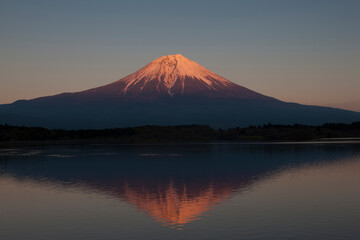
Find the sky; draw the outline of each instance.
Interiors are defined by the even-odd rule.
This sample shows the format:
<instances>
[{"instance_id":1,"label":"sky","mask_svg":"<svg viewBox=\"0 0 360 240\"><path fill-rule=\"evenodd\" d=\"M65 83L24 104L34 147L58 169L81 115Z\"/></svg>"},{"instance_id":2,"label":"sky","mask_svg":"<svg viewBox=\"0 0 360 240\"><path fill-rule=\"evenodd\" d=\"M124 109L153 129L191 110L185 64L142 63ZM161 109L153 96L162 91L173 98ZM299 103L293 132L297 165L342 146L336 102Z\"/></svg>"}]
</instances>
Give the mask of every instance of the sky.
<instances>
[{"instance_id":1,"label":"sky","mask_svg":"<svg viewBox=\"0 0 360 240\"><path fill-rule=\"evenodd\" d=\"M242 0L233 1L229 0L215 1L210 0L174 1L77 0L43 0L0 0L0 104L12 102L19 99L28 99L65 92L74 92L104 85L113 82L134 72L156 58L166 55L180 54L195 61L214 72L236 83L266 95L286 101L312 105L331 106L360 111L360 1L340 0Z\"/></svg>"}]
</instances>

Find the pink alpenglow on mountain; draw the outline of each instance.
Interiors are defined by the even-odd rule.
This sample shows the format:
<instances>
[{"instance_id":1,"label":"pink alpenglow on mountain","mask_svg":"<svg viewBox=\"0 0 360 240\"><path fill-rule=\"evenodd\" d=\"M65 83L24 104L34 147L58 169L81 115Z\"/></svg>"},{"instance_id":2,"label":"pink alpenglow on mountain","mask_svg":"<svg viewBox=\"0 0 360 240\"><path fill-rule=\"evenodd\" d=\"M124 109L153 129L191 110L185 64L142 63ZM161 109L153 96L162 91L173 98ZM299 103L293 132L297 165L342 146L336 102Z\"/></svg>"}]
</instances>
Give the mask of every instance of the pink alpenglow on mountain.
<instances>
[{"instance_id":1,"label":"pink alpenglow on mountain","mask_svg":"<svg viewBox=\"0 0 360 240\"><path fill-rule=\"evenodd\" d=\"M210 97L219 97L250 98L254 99L259 98L264 98L264 96L232 82L216 74L197 63L179 54L164 56L156 59L136 72L128 76L110 84L100 87L88 90L82 93L90 93L112 95L117 95L118 97L141 99L149 99L161 97L195 96Z\"/></svg>"},{"instance_id":2,"label":"pink alpenglow on mountain","mask_svg":"<svg viewBox=\"0 0 360 240\"><path fill-rule=\"evenodd\" d=\"M134 73L110 84L103 86L79 92L65 93L28 100L17 101L12 104L0 105L0 123L29 126L39 126L51 128L68 128L72 129L91 128L104 128L127 127L147 125L182 125L197 124L223 128L266 124L270 122L274 124L306 124L317 125L329 122L340 123L350 123L360 120L360 113L338 109L284 102L272 97L266 96L236 84L214 73L195 62L181 55L177 54L158 58Z\"/></svg>"}]
</instances>

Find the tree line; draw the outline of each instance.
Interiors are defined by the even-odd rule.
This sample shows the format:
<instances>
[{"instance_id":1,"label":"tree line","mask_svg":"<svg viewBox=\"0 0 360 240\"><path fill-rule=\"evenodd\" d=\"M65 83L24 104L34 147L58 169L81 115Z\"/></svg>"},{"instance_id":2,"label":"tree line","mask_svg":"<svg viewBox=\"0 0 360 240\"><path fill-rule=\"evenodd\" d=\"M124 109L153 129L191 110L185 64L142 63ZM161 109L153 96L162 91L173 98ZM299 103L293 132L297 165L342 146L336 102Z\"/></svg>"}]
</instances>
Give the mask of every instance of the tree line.
<instances>
[{"instance_id":1,"label":"tree line","mask_svg":"<svg viewBox=\"0 0 360 240\"><path fill-rule=\"evenodd\" d=\"M271 123L259 126L240 127L224 129L215 129L209 126L203 125L162 126L146 126L123 128L101 129L84 129L76 130L50 129L39 127L14 126L5 124L0 126L0 141L4 142L13 141L57 140L103 139L111 139L126 142L157 142L180 141L262 141L276 141L299 140L311 140L323 138L335 138L360 137L360 122L355 122L351 124L341 124L329 123L318 126L312 126L299 124L289 125L276 125Z\"/></svg>"}]
</instances>

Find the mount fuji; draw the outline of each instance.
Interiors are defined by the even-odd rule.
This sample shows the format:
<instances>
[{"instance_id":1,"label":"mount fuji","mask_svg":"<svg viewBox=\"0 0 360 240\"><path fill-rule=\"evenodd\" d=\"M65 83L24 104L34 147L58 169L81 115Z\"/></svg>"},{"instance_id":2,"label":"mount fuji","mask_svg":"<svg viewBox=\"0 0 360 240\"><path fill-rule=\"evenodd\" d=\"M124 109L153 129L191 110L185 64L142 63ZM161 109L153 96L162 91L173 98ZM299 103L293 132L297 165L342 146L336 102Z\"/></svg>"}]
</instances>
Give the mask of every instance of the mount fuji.
<instances>
[{"instance_id":1,"label":"mount fuji","mask_svg":"<svg viewBox=\"0 0 360 240\"><path fill-rule=\"evenodd\" d=\"M314 125L329 122L336 122L348 123L360 120L360 113L356 112L326 107L310 106L285 102L256 92L234 83L214 73L195 62L181 55L177 54L158 58L131 75L104 86L74 93L66 93L29 100L20 100L13 103L0 105L0 123L6 123L14 125L37 126L68 129L126 127L145 125L169 125L202 124L218 127L229 127L255 125L267 123L282 124L292 124L296 123Z\"/></svg>"}]
</instances>

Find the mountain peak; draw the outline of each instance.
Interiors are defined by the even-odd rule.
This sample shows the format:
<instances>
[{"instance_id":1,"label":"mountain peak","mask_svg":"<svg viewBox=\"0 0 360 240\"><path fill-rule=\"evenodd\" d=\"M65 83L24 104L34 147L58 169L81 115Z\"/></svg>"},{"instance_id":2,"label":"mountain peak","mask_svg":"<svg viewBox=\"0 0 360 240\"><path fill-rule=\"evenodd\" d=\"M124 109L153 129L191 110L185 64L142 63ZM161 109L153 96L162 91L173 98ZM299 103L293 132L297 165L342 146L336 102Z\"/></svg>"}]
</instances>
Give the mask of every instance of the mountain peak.
<instances>
[{"instance_id":1,"label":"mountain peak","mask_svg":"<svg viewBox=\"0 0 360 240\"><path fill-rule=\"evenodd\" d=\"M207 76L213 76L220 77L209 70L203 67L199 64L179 54L176 55L163 56L156 59L147 65L143 68L136 72L137 73L137 77L142 76L152 77L157 78L160 76L164 76L164 82L167 84L171 84L167 87L169 87L179 78L183 78L187 76L192 77L196 77L202 79ZM206 82L210 83L211 82L205 81Z\"/></svg>"},{"instance_id":2,"label":"mountain peak","mask_svg":"<svg viewBox=\"0 0 360 240\"><path fill-rule=\"evenodd\" d=\"M142 99L153 99L159 97L190 96L197 97L201 96L210 97L216 96L216 97L255 98L262 98L264 96L236 84L216 74L197 63L179 54L174 55L169 55L160 57L154 60L139 70L132 74L108 85L102 87L89 90L84 92L101 93L115 95L119 97Z\"/></svg>"}]
</instances>

